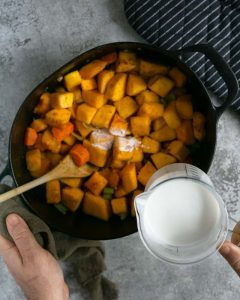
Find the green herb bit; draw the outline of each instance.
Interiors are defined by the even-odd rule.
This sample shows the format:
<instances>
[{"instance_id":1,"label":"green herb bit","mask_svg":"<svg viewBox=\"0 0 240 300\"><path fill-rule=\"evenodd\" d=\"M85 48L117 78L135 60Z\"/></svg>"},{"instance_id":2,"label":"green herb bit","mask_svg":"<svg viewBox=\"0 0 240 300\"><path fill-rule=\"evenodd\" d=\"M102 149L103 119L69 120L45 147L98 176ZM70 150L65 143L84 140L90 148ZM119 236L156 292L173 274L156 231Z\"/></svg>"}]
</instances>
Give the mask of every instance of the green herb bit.
<instances>
[{"instance_id":1,"label":"green herb bit","mask_svg":"<svg viewBox=\"0 0 240 300\"><path fill-rule=\"evenodd\" d=\"M64 215L66 214L68 210L63 204L59 203L58 204L54 204L54 206L58 211Z\"/></svg>"},{"instance_id":2,"label":"green herb bit","mask_svg":"<svg viewBox=\"0 0 240 300\"><path fill-rule=\"evenodd\" d=\"M122 214L119 216L121 220L125 220L127 218L128 214L127 213L123 213L125 214Z\"/></svg>"},{"instance_id":3,"label":"green herb bit","mask_svg":"<svg viewBox=\"0 0 240 300\"><path fill-rule=\"evenodd\" d=\"M161 99L164 105L167 106L173 101L177 98L176 97L174 93L169 93L166 97Z\"/></svg>"},{"instance_id":4,"label":"green herb bit","mask_svg":"<svg viewBox=\"0 0 240 300\"><path fill-rule=\"evenodd\" d=\"M77 140L82 141L83 141L83 138L79 135L74 132L72 132L72 136L74 136Z\"/></svg>"},{"instance_id":5,"label":"green herb bit","mask_svg":"<svg viewBox=\"0 0 240 300\"><path fill-rule=\"evenodd\" d=\"M112 199L112 195L110 194L103 194L103 198L106 200L111 200Z\"/></svg>"},{"instance_id":6,"label":"green herb bit","mask_svg":"<svg viewBox=\"0 0 240 300\"><path fill-rule=\"evenodd\" d=\"M114 189L109 187L105 187L107 188L104 188L103 193L106 194L113 194L114 193Z\"/></svg>"}]
</instances>

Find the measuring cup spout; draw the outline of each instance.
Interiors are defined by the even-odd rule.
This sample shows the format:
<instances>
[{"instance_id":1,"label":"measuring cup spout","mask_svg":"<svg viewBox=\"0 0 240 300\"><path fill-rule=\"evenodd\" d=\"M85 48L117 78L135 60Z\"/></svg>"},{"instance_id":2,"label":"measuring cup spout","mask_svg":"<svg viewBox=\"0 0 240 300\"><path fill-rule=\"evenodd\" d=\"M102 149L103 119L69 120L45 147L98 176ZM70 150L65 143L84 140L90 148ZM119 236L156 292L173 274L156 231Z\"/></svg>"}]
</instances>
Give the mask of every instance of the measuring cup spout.
<instances>
[{"instance_id":1,"label":"measuring cup spout","mask_svg":"<svg viewBox=\"0 0 240 300\"><path fill-rule=\"evenodd\" d=\"M146 192L142 193L136 196L134 200L134 203L136 211L138 211L138 212L140 215L142 211L143 212L147 199L149 198L150 192Z\"/></svg>"}]
</instances>

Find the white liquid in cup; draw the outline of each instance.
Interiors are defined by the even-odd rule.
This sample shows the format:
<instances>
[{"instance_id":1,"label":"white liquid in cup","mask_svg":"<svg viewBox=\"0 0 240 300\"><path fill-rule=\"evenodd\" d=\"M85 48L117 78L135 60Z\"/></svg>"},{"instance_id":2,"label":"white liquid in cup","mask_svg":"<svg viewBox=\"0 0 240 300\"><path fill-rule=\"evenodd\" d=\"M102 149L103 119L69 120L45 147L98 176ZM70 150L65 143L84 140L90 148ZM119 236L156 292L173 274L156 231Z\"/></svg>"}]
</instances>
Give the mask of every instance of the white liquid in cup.
<instances>
[{"instance_id":1,"label":"white liquid in cup","mask_svg":"<svg viewBox=\"0 0 240 300\"><path fill-rule=\"evenodd\" d=\"M180 178L179 179L169 180L158 186L154 189L146 203L143 216L143 223L145 234L148 238L148 243L151 243L153 248L159 243L166 244L178 247L185 246L189 246L213 239L219 234L220 215L221 215L219 204L214 195L206 186L196 181Z\"/></svg>"}]
</instances>

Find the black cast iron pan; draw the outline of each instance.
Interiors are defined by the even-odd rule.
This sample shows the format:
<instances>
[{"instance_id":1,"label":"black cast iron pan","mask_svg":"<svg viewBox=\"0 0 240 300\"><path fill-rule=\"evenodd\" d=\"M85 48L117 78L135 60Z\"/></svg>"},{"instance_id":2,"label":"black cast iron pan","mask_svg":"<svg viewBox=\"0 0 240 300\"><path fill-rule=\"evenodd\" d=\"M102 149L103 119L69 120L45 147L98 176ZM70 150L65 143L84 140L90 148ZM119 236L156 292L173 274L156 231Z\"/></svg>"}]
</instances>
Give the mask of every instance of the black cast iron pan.
<instances>
[{"instance_id":1,"label":"black cast iron pan","mask_svg":"<svg viewBox=\"0 0 240 300\"><path fill-rule=\"evenodd\" d=\"M207 172L212 162L216 144L216 131L217 121L223 112L234 100L238 91L238 83L232 71L222 57L211 47L207 45L195 45L173 52L162 50L149 45L132 42L118 42L100 46L85 52L68 63L52 74L34 89L25 100L18 111L12 126L9 141L9 163L0 176L0 180L9 173L12 176L17 186L22 185L32 180L30 175L26 168L25 157L26 148L23 144L25 130L32 120L32 112L40 95L48 88L54 88L58 83L56 79L74 69L78 69L83 65L92 60L100 57L116 50L128 50L136 52L138 56L152 61L166 64L172 66L176 66L184 72L188 78L188 89L193 96L195 109L203 112L207 119L206 127L207 131L205 139L198 151L194 153L193 164ZM113 218L108 222L101 221L78 212L72 214L62 215L54 208L46 204L44 185L22 194L22 197L26 204L42 219L52 228L76 237L87 239L99 240L119 238L133 233L137 231L136 220L130 217L121 222L118 218ZM179 55L184 52L196 52L196 51L204 53L214 65L225 82L228 89L228 96L224 103L219 107L215 106L211 100L209 93L193 71L184 63L180 60Z\"/></svg>"}]
</instances>

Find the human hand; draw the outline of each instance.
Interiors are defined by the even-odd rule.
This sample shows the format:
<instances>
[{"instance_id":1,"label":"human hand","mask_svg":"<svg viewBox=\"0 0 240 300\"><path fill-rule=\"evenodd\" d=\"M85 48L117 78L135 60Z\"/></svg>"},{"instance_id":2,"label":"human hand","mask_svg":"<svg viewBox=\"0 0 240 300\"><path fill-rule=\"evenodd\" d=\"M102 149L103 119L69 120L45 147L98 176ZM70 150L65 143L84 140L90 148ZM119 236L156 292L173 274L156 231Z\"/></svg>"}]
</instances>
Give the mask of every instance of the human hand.
<instances>
[{"instance_id":1,"label":"human hand","mask_svg":"<svg viewBox=\"0 0 240 300\"><path fill-rule=\"evenodd\" d=\"M47 251L38 244L26 223L21 217L15 214L10 214L6 219L7 229L12 238L14 243L9 241L0 235L0 254L17 283L19 284L28 300L56 300L64 300L69 299L69 293L68 288L64 280L63 274L61 269L54 257Z\"/></svg>"},{"instance_id":2,"label":"human hand","mask_svg":"<svg viewBox=\"0 0 240 300\"><path fill-rule=\"evenodd\" d=\"M240 276L240 248L235 245L229 241L225 241L219 251L221 255L225 258L236 273Z\"/></svg>"}]
</instances>

